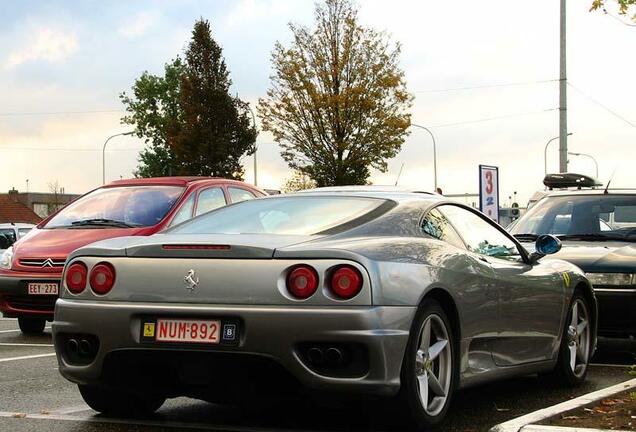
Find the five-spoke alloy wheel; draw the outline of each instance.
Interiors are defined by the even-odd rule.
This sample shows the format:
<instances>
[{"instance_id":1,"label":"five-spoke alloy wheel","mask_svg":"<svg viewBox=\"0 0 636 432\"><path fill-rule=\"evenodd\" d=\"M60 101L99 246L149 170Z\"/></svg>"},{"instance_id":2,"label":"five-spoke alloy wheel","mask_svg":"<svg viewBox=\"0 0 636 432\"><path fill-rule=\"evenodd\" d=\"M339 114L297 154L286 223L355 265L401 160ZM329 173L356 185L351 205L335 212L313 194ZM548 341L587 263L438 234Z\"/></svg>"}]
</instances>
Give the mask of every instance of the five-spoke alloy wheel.
<instances>
[{"instance_id":1,"label":"five-spoke alloy wheel","mask_svg":"<svg viewBox=\"0 0 636 432\"><path fill-rule=\"evenodd\" d=\"M447 315L439 303L434 300L425 300L420 307L415 318L405 356L402 371L402 387L401 394L406 400L415 421L420 427L429 427L438 424L444 417L449 406L456 377L456 369L454 353L454 340L452 330Z\"/></svg>"},{"instance_id":2,"label":"five-spoke alloy wheel","mask_svg":"<svg viewBox=\"0 0 636 432\"><path fill-rule=\"evenodd\" d=\"M584 296L580 292L576 292L570 304L566 323L564 328L556 371L561 375L568 384L573 385L579 385L585 378L587 373L589 361L593 351L592 340L593 340L591 315L588 303Z\"/></svg>"}]
</instances>

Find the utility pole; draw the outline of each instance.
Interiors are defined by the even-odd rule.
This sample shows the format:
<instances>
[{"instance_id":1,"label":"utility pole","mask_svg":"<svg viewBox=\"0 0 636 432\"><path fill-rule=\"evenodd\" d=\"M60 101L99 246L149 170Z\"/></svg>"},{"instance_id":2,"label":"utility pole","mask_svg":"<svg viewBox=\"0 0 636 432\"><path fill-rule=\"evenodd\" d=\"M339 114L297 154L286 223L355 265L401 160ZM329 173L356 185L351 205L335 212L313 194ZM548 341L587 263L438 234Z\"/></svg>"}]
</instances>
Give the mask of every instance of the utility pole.
<instances>
[{"instance_id":1,"label":"utility pole","mask_svg":"<svg viewBox=\"0 0 636 432\"><path fill-rule=\"evenodd\" d=\"M560 67L559 90L559 169L561 173L567 172L568 167L567 130L567 85L566 62L566 0L560 0Z\"/></svg>"}]
</instances>

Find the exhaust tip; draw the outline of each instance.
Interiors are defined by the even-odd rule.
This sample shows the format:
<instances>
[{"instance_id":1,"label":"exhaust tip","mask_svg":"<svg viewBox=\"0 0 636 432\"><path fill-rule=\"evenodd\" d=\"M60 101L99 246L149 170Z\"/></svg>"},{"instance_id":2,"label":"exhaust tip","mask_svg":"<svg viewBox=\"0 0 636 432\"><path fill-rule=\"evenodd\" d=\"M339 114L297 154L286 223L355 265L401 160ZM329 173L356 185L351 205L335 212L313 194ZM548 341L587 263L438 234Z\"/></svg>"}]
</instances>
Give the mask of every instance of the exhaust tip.
<instances>
[{"instance_id":1,"label":"exhaust tip","mask_svg":"<svg viewBox=\"0 0 636 432\"><path fill-rule=\"evenodd\" d=\"M342 352L339 348L331 347L326 350L325 357L328 363L333 364L341 364L343 360L343 354Z\"/></svg>"},{"instance_id":2,"label":"exhaust tip","mask_svg":"<svg viewBox=\"0 0 636 432\"><path fill-rule=\"evenodd\" d=\"M71 353L76 354L79 352L79 344L77 340L73 338L71 338L66 342L66 346L67 350Z\"/></svg>"},{"instance_id":3,"label":"exhaust tip","mask_svg":"<svg viewBox=\"0 0 636 432\"><path fill-rule=\"evenodd\" d=\"M321 364L324 360L324 354L321 348L313 347L309 348L307 352L307 356L310 362L316 364Z\"/></svg>"},{"instance_id":4,"label":"exhaust tip","mask_svg":"<svg viewBox=\"0 0 636 432\"><path fill-rule=\"evenodd\" d=\"M92 344L86 339L81 339L79 343L79 353L83 355L90 355L92 352Z\"/></svg>"}]
</instances>

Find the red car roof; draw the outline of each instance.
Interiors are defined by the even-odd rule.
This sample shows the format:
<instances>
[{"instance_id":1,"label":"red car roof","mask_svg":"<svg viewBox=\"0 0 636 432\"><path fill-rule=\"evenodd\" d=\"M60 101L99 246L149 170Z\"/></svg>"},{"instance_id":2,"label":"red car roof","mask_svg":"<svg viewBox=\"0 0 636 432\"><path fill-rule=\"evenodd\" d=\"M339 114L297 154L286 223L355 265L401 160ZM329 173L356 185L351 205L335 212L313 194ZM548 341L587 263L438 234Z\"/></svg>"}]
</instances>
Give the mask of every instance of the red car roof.
<instances>
[{"instance_id":1,"label":"red car roof","mask_svg":"<svg viewBox=\"0 0 636 432\"><path fill-rule=\"evenodd\" d=\"M191 176L184 176L182 177L175 176L171 177L138 178L125 179L114 181L103 187L143 185L166 185L185 186L191 183L198 182L204 182L213 184L217 183L236 184L244 184L243 182L217 177Z\"/></svg>"}]
</instances>

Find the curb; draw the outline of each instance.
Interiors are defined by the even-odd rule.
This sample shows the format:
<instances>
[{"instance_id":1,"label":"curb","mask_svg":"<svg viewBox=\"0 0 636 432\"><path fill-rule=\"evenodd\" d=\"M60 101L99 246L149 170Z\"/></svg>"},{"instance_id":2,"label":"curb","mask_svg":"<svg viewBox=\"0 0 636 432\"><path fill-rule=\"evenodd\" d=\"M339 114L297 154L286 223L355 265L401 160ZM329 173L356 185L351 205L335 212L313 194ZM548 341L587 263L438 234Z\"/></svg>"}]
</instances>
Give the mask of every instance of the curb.
<instances>
[{"instance_id":1,"label":"curb","mask_svg":"<svg viewBox=\"0 0 636 432\"><path fill-rule=\"evenodd\" d=\"M572 410L629 389L636 388L636 378L612 386L604 389L589 393L571 400L554 405L522 416L494 426L490 430L490 432L518 432L522 430L530 432L549 431L593 431L594 429L569 428L550 426L541 426L533 424L561 413Z\"/></svg>"}]
</instances>

